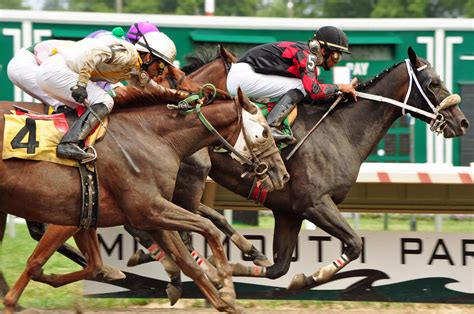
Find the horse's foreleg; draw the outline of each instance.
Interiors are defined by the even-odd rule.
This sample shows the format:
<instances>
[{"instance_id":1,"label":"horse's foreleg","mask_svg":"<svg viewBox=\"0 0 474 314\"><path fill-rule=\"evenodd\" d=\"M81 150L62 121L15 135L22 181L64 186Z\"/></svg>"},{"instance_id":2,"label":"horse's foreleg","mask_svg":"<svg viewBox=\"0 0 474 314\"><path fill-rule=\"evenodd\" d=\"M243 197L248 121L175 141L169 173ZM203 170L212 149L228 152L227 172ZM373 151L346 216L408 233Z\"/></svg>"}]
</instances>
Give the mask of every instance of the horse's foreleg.
<instances>
[{"instance_id":1,"label":"horse's foreleg","mask_svg":"<svg viewBox=\"0 0 474 314\"><path fill-rule=\"evenodd\" d=\"M161 262L170 279L170 283L168 283L166 290L171 305L174 305L180 298L182 291L182 284L180 276L180 269L168 255L156 244L151 236L147 232L136 229L129 225L124 225L126 231L130 234L143 246L147 248L148 252L146 253L140 249L135 252L129 259L127 263L128 267L134 266L154 261L158 261Z\"/></svg>"},{"instance_id":2,"label":"horse's foreleg","mask_svg":"<svg viewBox=\"0 0 474 314\"><path fill-rule=\"evenodd\" d=\"M298 235L301 228L302 220L290 215L275 214L275 223L273 245L273 250L274 264L268 267L245 266L241 264L237 263L233 265L233 276L262 277L273 279L279 278L287 273L290 266L292 256L297 240Z\"/></svg>"},{"instance_id":3,"label":"horse's foreleg","mask_svg":"<svg viewBox=\"0 0 474 314\"><path fill-rule=\"evenodd\" d=\"M297 290L309 288L329 281L333 276L350 262L358 258L362 249L362 240L350 226L342 215L337 207L330 197L327 195L322 198L322 202L308 209L304 213L307 219L331 235L337 237L340 241L344 243L344 251L342 255L331 263L319 269L312 276L306 276L302 274L295 275L288 288L290 290Z\"/></svg>"},{"instance_id":4,"label":"horse's foreleg","mask_svg":"<svg viewBox=\"0 0 474 314\"><path fill-rule=\"evenodd\" d=\"M50 226L37 245L31 256L28 259L26 267L14 285L6 295L4 300L5 312L12 313L17 302L20 296L30 280L34 277L40 276L42 271L42 267L55 251L69 238L77 232L80 229L76 227L56 226Z\"/></svg>"},{"instance_id":5,"label":"horse's foreleg","mask_svg":"<svg viewBox=\"0 0 474 314\"><path fill-rule=\"evenodd\" d=\"M267 267L272 265L272 262L261 252L248 240L234 229L228 222L225 217L215 210L201 203L197 211L200 215L209 219L227 236L228 236L233 243L244 253L252 257L255 265L260 266Z\"/></svg>"},{"instance_id":6,"label":"horse's foreleg","mask_svg":"<svg viewBox=\"0 0 474 314\"><path fill-rule=\"evenodd\" d=\"M234 305L224 301L215 287L207 278L205 274L199 266L195 263L188 250L180 238L178 233L174 231L157 230L150 233L163 249L164 248L185 274L191 278L201 290L214 307L220 311L234 312Z\"/></svg>"},{"instance_id":7,"label":"horse's foreleg","mask_svg":"<svg viewBox=\"0 0 474 314\"><path fill-rule=\"evenodd\" d=\"M217 270L223 284L223 287L219 290L222 295L226 294L226 302L233 307L235 300L235 292L233 287L231 269L224 252L223 246L220 241L220 234L216 227L208 220L198 215L192 213L172 203L161 197L157 197L154 206L148 210L144 210L140 215L127 215L132 225L136 228L147 230L153 230L157 228L171 230L188 231L197 232L205 237L216 259ZM148 219L140 219L145 216Z\"/></svg>"}]
</instances>

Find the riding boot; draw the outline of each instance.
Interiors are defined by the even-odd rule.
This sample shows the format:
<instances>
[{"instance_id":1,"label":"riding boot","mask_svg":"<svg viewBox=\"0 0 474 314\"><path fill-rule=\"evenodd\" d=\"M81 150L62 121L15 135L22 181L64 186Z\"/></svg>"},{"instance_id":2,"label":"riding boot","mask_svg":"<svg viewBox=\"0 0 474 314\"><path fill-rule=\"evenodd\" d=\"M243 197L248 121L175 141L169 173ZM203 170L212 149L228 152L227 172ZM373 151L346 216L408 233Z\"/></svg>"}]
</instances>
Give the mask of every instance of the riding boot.
<instances>
[{"instance_id":1,"label":"riding boot","mask_svg":"<svg viewBox=\"0 0 474 314\"><path fill-rule=\"evenodd\" d=\"M278 102L272 109L269 114L267 118L268 123L272 130L272 134L276 143L282 141L288 144L293 144L298 141L292 136L287 134L282 133L278 128L286 117L292 110L304 97L303 93L298 89L292 89L287 92Z\"/></svg>"},{"instance_id":2,"label":"riding boot","mask_svg":"<svg viewBox=\"0 0 474 314\"><path fill-rule=\"evenodd\" d=\"M57 147L57 157L74 159L81 161L87 158L94 158L93 154L85 152L82 148L79 147L79 142L85 139L90 133L100 122L91 111L92 109L101 121L108 115L109 111L106 105L102 103L98 103L90 106L82 116L78 118L63 137Z\"/></svg>"}]
</instances>

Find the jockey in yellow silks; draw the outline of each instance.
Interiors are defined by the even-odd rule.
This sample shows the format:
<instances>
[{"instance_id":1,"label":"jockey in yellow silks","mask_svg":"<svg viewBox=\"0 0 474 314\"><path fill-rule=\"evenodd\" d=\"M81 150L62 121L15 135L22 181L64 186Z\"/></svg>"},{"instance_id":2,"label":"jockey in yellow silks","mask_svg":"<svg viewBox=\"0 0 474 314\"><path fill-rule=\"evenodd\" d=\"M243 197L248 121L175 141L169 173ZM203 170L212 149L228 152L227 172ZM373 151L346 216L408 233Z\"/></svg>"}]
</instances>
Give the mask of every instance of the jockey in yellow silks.
<instances>
[{"instance_id":1,"label":"jockey in yellow silks","mask_svg":"<svg viewBox=\"0 0 474 314\"><path fill-rule=\"evenodd\" d=\"M89 106L86 111L71 127L65 135L58 146L57 155L62 158L72 158L80 161L85 159L94 158L93 154L86 152L78 145L100 122L97 117L103 120L112 110L114 103L113 99L108 93L92 82L103 81L114 83L125 81L136 86L143 87L149 83L150 66L157 61L172 64L176 56L176 47L172 40L162 32L148 32L134 45L124 40L110 36L105 36L98 39L85 38L69 47L62 47L58 49L56 54L50 57L42 63L37 73L38 84L43 91L53 98L72 108L83 104L87 98Z\"/></svg>"}]
</instances>

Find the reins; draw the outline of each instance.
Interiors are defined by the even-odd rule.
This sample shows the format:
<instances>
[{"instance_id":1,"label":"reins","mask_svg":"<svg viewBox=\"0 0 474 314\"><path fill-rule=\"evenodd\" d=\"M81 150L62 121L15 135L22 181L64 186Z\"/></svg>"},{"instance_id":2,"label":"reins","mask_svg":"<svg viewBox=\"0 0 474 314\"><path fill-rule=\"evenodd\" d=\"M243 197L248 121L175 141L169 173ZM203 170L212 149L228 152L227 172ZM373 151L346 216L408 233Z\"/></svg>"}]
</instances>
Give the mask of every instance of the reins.
<instances>
[{"instance_id":1,"label":"reins","mask_svg":"<svg viewBox=\"0 0 474 314\"><path fill-rule=\"evenodd\" d=\"M243 155L232 146L229 141L225 139L207 119L202 112L201 108L203 104L201 100L198 95L192 95L187 98L179 103L178 106L172 105L168 105L168 109L182 109L181 113L186 115L191 114L196 114L200 121L212 134L216 136L225 148L227 150L235 155L241 162L250 166L254 171L258 175L262 175L267 171L268 167L265 164L264 171L258 169L263 165L258 160L257 156L253 154L253 153L248 144L248 140L246 137L245 127L242 126L242 131L244 132L244 136L245 140L253 159L257 161L255 162L248 158ZM189 102L196 101L196 105L193 109L185 108L188 110L183 110L183 105L179 104L184 103L189 106ZM234 98L234 103L238 113L238 123L242 124L241 108L237 107L237 104Z\"/></svg>"},{"instance_id":2,"label":"reins","mask_svg":"<svg viewBox=\"0 0 474 314\"><path fill-rule=\"evenodd\" d=\"M375 101L387 103L402 108L403 115L405 115L405 110L407 110L420 114L433 120L430 127L430 130L438 134L442 133L447 124L447 123L444 117L440 112L450 106L454 105L459 96L455 94L448 96L441 102L437 108L433 105L423 90L416 76L409 59L405 59L409 80L409 86L403 102L402 102L389 98L378 95L356 91L357 97ZM412 106L407 103L410 97L412 90L413 82L432 111L431 112ZM291 151L285 159L289 160L309 136L320 124L339 102L343 96L341 94L335 101L319 121L315 125ZM428 65L424 65L416 69L418 72L423 71Z\"/></svg>"}]
</instances>

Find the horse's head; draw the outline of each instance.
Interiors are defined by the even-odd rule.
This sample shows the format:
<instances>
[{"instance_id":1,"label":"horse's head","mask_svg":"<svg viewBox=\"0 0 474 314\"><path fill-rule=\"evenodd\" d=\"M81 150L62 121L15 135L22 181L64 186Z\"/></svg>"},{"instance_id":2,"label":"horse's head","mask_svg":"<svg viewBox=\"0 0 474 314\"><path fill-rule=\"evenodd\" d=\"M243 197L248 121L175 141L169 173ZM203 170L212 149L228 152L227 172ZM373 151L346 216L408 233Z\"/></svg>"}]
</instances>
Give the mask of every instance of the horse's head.
<instances>
[{"instance_id":1,"label":"horse's head","mask_svg":"<svg viewBox=\"0 0 474 314\"><path fill-rule=\"evenodd\" d=\"M414 116L430 124L436 129L443 132L444 137L448 138L462 135L466 133L466 129L469 127L469 123L465 116L458 106L461 100L460 95L450 93L444 83L431 65L426 60L419 58L410 46L408 52L411 67L416 78L415 82L413 82L412 91L410 97L412 103L415 99L415 103L420 109L437 114L437 119L431 119L416 113L410 113ZM416 79L419 83L421 90L417 88L417 84Z\"/></svg>"},{"instance_id":2,"label":"horse's head","mask_svg":"<svg viewBox=\"0 0 474 314\"><path fill-rule=\"evenodd\" d=\"M242 121L243 124L241 132L234 147L235 147L240 154L253 161L254 165L254 169L250 169L249 172L253 171L258 179L262 181L262 186L270 191L282 189L285 183L289 181L290 176L287 171L283 161L276 146L269 127L265 118L262 114L258 107L251 103L244 93L239 88L237 100L243 108ZM237 156L233 155L234 159Z\"/></svg>"},{"instance_id":3,"label":"horse's head","mask_svg":"<svg viewBox=\"0 0 474 314\"><path fill-rule=\"evenodd\" d=\"M153 79L155 82L165 87L180 90L184 90L190 92L196 93L200 91L201 85L195 82L190 78L181 70L171 65L166 65L159 76L155 76Z\"/></svg>"}]
</instances>

